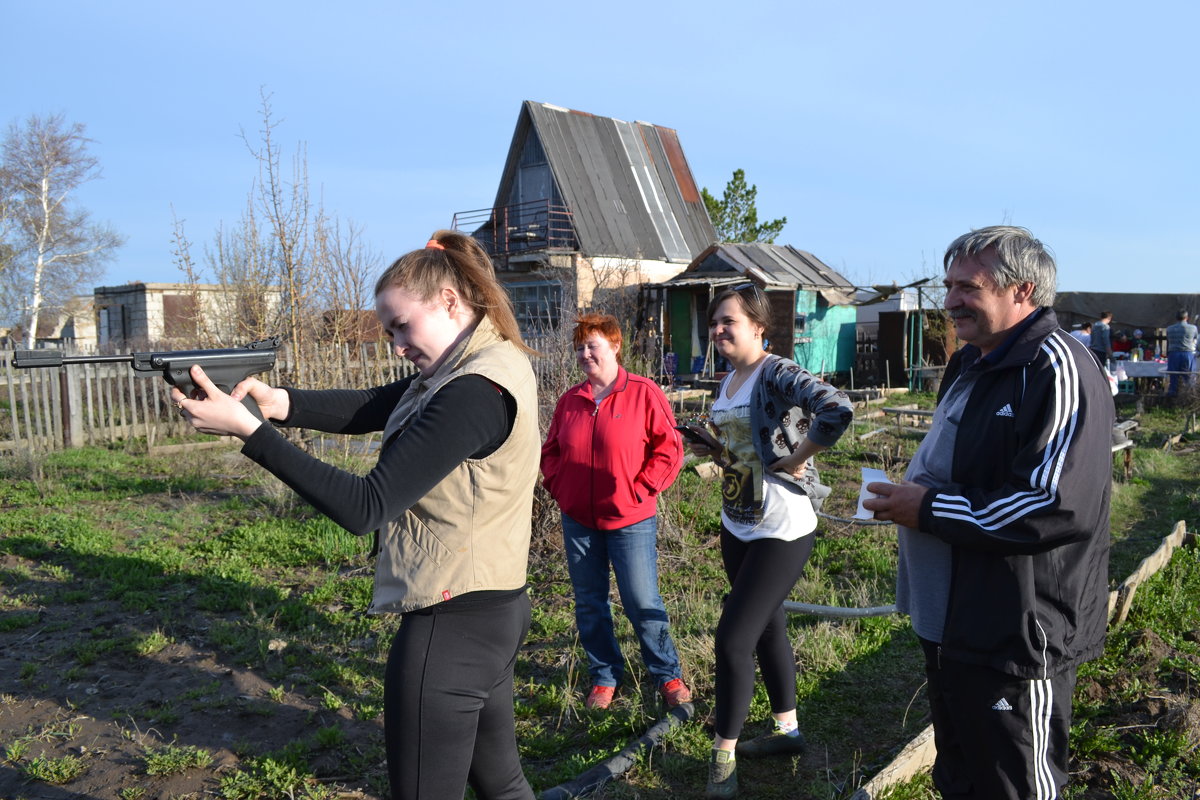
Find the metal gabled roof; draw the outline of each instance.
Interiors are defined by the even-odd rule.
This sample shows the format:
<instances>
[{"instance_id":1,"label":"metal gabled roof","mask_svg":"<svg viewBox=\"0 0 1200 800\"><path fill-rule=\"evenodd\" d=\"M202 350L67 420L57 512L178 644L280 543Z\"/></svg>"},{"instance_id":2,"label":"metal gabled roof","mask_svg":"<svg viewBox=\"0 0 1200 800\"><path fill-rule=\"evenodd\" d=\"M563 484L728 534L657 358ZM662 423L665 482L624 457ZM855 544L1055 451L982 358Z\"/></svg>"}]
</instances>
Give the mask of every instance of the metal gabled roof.
<instances>
[{"instance_id":1,"label":"metal gabled roof","mask_svg":"<svg viewBox=\"0 0 1200 800\"><path fill-rule=\"evenodd\" d=\"M754 278L762 285L793 286L804 288L833 288L851 290L855 287L852 283L812 254L787 245L777 245L765 243L724 243L711 246L697 256L685 269L680 278L692 273L716 273L727 271L742 273Z\"/></svg>"},{"instance_id":2,"label":"metal gabled roof","mask_svg":"<svg viewBox=\"0 0 1200 800\"><path fill-rule=\"evenodd\" d=\"M762 243L724 243L710 246L701 253L678 275L659 285L675 286L705 283L713 285L731 283L734 277L745 276L765 288L795 288L818 291L830 305L853 305L854 285L812 254L793 247Z\"/></svg>"},{"instance_id":3,"label":"metal gabled roof","mask_svg":"<svg viewBox=\"0 0 1200 800\"><path fill-rule=\"evenodd\" d=\"M496 198L496 208L508 204L527 137L536 135L546 156L558 195L571 214L582 253L591 256L609 256L686 262L717 239L675 130L642 122L631 123L531 101L524 102Z\"/></svg>"}]
</instances>

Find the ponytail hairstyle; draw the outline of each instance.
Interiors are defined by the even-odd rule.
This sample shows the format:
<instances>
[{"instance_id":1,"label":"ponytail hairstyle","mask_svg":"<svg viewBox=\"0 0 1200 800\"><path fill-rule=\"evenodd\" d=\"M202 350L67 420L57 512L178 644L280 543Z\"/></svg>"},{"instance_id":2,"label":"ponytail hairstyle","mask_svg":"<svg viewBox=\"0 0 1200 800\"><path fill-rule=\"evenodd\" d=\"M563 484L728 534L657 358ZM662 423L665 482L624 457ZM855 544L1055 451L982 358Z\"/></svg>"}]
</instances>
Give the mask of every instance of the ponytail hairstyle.
<instances>
[{"instance_id":1,"label":"ponytail hairstyle","mask_svg":"<svg viewBox=\"0 0 1200 800\"><path fill-rule=\"evenodd\" d=\"M374 292L376 296L385 289L395 286L409 290L424 302L430 302L443 286L451 286L478 316L487 316L501 338L510 341L528 355L536 352L523 343L510 299L496 278L492 261L481 245L470 236L451 230L439 230L434 233L426 247L409 252L392 263L378 279Z\"/></svg>"}]
</instances>

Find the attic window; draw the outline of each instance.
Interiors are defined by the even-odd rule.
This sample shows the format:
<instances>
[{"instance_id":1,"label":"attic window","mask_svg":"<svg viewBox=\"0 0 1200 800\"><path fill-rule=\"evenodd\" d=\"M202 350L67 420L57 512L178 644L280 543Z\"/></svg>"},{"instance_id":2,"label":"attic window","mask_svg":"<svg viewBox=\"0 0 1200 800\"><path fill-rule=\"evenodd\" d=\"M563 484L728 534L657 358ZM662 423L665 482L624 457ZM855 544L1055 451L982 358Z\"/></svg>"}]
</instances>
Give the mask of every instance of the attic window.
<instances>
[{"instance_id":1,"label":"attic window","mask_svg":"<svg viewBox=\"0 0 1200 800\"><path fill-rule=\"evenodd\" d=\"M526 137L522 153L520 163L520 167L528 167L542 165L546 163L547 159L539 138L536 134L532 133Z\"/></svg>"}]
</instances>

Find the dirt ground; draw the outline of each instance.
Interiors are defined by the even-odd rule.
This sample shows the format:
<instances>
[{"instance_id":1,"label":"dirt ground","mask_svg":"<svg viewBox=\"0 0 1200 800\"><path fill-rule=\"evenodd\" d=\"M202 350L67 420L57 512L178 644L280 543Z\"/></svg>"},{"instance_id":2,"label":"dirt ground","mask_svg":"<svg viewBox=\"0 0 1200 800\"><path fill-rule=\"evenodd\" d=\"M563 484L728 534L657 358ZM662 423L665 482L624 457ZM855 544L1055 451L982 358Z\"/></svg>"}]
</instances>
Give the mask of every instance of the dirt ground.
<instances>
[{"instance_id":1,"label":"dirt ground","mask_svg":"<svg viewBox=\"0 0 1200 800\"><path fill-rule=\"evenodd\" d=\"M382 741L381 721L355 722L344 709L335 713L289 692L277 700L266 693L273 687L253 672L221 662L213 653L183 639L148 657L103 656L84 670L83 680L72 680L63 670L70 661L55 655L71 647L81 632L104 626L112 636L145 632L137 618L104 601L42 607L35 625L0 633L0 747L27 734L38 734L23 758L80 756L88 768L79 778L62 786L28 781L0 752L0 797L4 800L122 800L127 797L148 800L211 797L217 793L220 776L240 762L238 753L277 751L298 738L337 723L346 735L346 746L363 753L378 751ZM168 745L201 747L213 754L211 766L161 778L144 774L145 750ZM342 797L371 800L380 796L367 791L362 776L336 775L336 763L309 762L327 786L339 788ZM0 568L21 566L22 558L0 556ZM154 722L157 713L180 708L182 713ZM36 676L22 681L29 664L37 665Z\"/></svg>"},{"instance_id":2,"label":"dirt ground","mask_svg":"<svg viewBox=\"0 0 1200 800\"><path fill-rule=\"evenodd\" d=\"M1159 765L1137 753L1136 736L1150 732L1173 734L1183 739L1183 749L1194 754L1200 749L1200 689L1183 665L1190 662L1194 673L1200 659L1171 647L1151 630L1132 632L1132 656L1123 669L1110 676L1080 680L1075 695L1097 701L1106 698L1133 698L1124 703L1108 703L1115 710L1094 722L1098 725L1110 726L1123 744L1104 756L1075 764L1071 783L1087 786L1082 800L1119 800L1124 797L1193 800L1200 797L1200 780L1192 780L1190 791L1178 795L1154 794L1122 794L1126 787L1138 787L1158 776ZM1200 632L1191 632L1187 637L1193 641L1200 641Z\"/></svg>"},{"instance_id":3,"label":"dirt ground","mask_svg":"<svg viewBox=\"0 0 1200 800\"><path fill-rule=\"evenodd\" d=\"M42 607L37 624L0 635L0 740L5 746L24 734L39 733L24 758L80 756L88 768L80 778L62 786L27 781L5 758L0 765L0 798L7 800L121 800L132 797L150 800L210 797L218 792L220 776L240 762L239 753L279 750L299 736L336 723L346 732L347 745L361 753L377 752L382 736L380 721L354 721L345 710L335 713L299 696L268 697L271 685L253 672L223 663L211 652L182 640L147 658L101 657L84 671L86 679L73 681L62 671L65 660L55 655L69 648L81 632L103 626L114 636L135 631L138 621L104 601ZM1146 730L1172 731L1184 736L1192 748L1200 747L1200 697L1187 672L1178 665L1199 660L1171 649L1151 631L1137 633L1136 656L1117 674L1081 681L1077 691L1084 697L1131 696L1136 698L1095 724L1113 726L1122 737ZM1076 764L1072 783L1088 787L1081 796L1087 800L1115 800L1114 785L1119 781L1136 787L1150 775L1155 765L1135 762L1128 748L1119 748L1102 759ZM203 747L215 756L211 767L163 777L145 775L143 757L146 749L169 745ZM311 762L323 783L343 797L376 800L362 776L338 775L339 762ZM181 708L194 709L160 723L152 722L156 709ZM0 558L2 568L19 567L22 559L10 555ZM31 663L37 666L37 675L29 681L21 678ZM384 766L376 764L376 782Z\"/></svg>"},{"instance_id":4,"label":"dirt ground","mask_svg":"<svg viewBox=\"0 0 1200 800\"><path fill-rule=\"evenodd\" d=\"M382 800L379 788L386 785L382 752L382 720L357 721L344 708L333 712L310 699L290 693L270 695L273 685L254 672L224 661L209 645L203 621L197 619L191 636L172 630L174 642L151 656L131 658L119 652L103 653L81 670L69 652L84 633L103 627L111 639L154 631L154 617L132 615L113 602L101 599L42 604L35 623L10 630L0 624L0 748L9 748L15 740L29 741L20 763L37 757L56 758L69 755L81 758L87 769L81 776L60 786L25 779L10 754L0 749L0 800L179 800L220 796L220 778L242 765L247 754L279 751L296 740L336 724L345 735L341 751L358 753L365 767L348 772L345 756L311 757L307 762L323 785L345 799ZM1123 743L1140 731L1166 731L1183 737L1191 750L1200 749L1200 692L1191 678L1200 658L1174 650L1150 631L1141 632L1128 662L1117 673L1082 681L1077 690L1082 697L1130 697L1093 724L1112 727ZM1133 747L1119 746L1096 760L1074 763L1072 781L1083 800L1119 800L1159 796L1121 794L1118 784L1136 786L1152 775L1156 765L1135 757ZM146 750L169 745L199 747L213 754L212 765L169 776L147 776L144 764ZM14 554L0 554L0 574L36 567L35 563ZM904 742L861 742L864 752L886 752ZM29 591L0 582L0 592ZM1200 786L1195 788L1182 798L1200 799ZM820 752L805 757L819 762ZM11 612L0 610L0 622ZM842 800L854 791L849 785Z\"/></svg>"}]
</instances>

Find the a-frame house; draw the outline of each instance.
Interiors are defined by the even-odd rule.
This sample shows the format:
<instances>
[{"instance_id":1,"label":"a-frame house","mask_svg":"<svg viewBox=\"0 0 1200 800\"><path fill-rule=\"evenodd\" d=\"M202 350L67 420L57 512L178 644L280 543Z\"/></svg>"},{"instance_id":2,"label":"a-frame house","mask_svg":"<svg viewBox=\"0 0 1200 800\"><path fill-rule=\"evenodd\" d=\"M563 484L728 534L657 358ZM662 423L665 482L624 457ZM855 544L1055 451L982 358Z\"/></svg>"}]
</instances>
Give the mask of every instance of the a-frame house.
<instances>
[{"instance_id":1,"label":"a-frame house","mask_svg":"<svg viewBox=\"0 0 1200 800\"><path fill-rule=\"evenodd\" d=\"M666 280L680 271L717 239L675 130L643 122L627 122L527 100L521 109L493 207L454 215L454 228L471 232L489 251L525 328L556 326L561 310L600 304L603 291Z\"/></svg>"}]
</instances>

